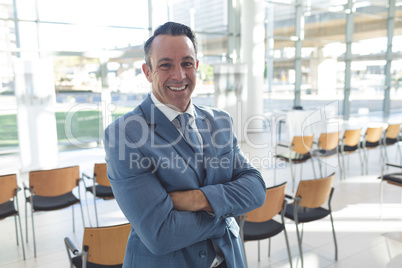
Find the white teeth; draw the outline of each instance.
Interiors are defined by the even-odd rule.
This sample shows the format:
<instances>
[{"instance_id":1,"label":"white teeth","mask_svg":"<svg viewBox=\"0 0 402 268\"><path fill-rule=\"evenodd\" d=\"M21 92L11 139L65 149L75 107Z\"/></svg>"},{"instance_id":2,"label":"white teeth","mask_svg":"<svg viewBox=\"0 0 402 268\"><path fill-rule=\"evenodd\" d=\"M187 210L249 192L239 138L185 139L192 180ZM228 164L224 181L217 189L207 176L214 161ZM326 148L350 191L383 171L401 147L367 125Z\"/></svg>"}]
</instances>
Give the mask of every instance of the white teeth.
<instances>
[{"instance_id":1,"label":"white teeth","mask_svg":"<svg viewBox=\"0 0 402 268\"><path fill-rule=\"evenodd\" d=\"M187 87L185 86L179 87L175 87L169 86L170 89L174 91L180 91L185 89Z\"/></svg>"}]
</instances>

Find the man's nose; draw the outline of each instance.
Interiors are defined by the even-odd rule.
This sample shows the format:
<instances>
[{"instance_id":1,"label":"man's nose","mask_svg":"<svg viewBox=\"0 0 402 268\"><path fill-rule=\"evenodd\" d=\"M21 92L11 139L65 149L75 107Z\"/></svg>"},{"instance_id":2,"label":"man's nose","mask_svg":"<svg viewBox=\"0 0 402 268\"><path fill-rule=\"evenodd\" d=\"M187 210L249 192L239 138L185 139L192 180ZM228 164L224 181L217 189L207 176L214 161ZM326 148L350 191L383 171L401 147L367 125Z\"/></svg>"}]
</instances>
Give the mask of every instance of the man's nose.
<instances>
[{"instance_id":1,"label":"man's nose","mask_svg":"<svg viewBox=\"0 0 402 268\"><path fill-rule=\"evenodd\" d=\"M186 76L184 69L180 65L176 67L172 70L171 77L172 79L180 81L184 79Z\"/></svg>"}]
</instances>

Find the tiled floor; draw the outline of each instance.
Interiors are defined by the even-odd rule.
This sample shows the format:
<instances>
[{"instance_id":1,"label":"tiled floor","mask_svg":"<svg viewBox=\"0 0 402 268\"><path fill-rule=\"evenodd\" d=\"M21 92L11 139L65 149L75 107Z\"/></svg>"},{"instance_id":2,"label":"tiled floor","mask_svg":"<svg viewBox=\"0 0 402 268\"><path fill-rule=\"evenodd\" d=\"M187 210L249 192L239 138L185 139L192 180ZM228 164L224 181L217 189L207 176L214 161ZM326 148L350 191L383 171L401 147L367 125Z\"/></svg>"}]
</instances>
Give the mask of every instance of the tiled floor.
<instances>
[{"instance_id":1,"label":"tiled floor","mask_svg":"<svg viewBox=\"0 0 402 268\"><path fill-rule=\"evenodd\" d=\"M379 205L380 183L377 178L381 172L379 161L379 152L376 148L370 154L368 175L361 176L359 168L359 159L356 153L349 156L350 165L346 180L340 181L338 173L334 184L335 190L332 204L334 220L339 252L338 261L334 261L334 245L329 218L305 225L303 241L304 263L306 268L325 267L340 267L345 268L366 267L370 268L385 267L389 268L402 267L402 212L401 195L402 189L394 186L385 185L385 201L381 210ZM28 222L29 242L25 243L26 261L22 260L21 246L16 246L14 220L10 218L0 221L0 267L39 267L43 268L58 267L69 267L63 240L67 235L80 249L82 240L83 230L79 208L76 206L76 232L72 233L71 209L65 209L53 212L35 214L37 246L37 257L33 258L33 246L30 220L31 216L28 212ZM261 241L261 260L257 261L257 242L246 242L246 251L249 267L289 267L283 233L271 239L271 257L267 256L268 241ZM252 134L248 143L242 144L242 149L262 172L268 186L274 185L274 173L272 168L271 147L257 148L256 144L264 144L267 135L263 134ZM97 148L59 153L60 166L80 165L81 172L92 174L93 163L104 162L103 149ZM101 200L98 207L101 225L111 225L126 222L114 199L106 201ZM294 222L286 221L294 267L300 267ZM18 155L2 155L0 159L0 166L4 174L18 171ZM285 181L289 181L288 194L292 194L289 169L283 162L277 171L275 184ZM87 207L92 215L92 220L94 224L94 214L92 197L89 193L88 207L84 201L84 214L88 226ZM19 197L24 239L25 237L25 216L22 190ZM311 163L305 163L303 173L303 179L313 178ZM332 160L326 164L326 174L338 171L337 162ZM19 174L19 182L27 181L27 174ZM391 160L395 154L396 147L391 147L390 152ZM319 165L314 161L316 169Z\"/></svg>"}]
</instances>

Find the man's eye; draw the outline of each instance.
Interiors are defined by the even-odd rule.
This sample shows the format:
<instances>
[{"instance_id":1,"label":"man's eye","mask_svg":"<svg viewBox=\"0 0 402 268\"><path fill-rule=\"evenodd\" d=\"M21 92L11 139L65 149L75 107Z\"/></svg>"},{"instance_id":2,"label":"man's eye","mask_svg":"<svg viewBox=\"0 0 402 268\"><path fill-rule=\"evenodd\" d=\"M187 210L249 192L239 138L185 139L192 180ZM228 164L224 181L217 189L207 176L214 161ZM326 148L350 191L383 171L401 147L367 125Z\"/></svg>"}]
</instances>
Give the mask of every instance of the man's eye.
<instances>
[{"instance_id":1,"label":"man's eye","mask_svg":"<svg viewBox=\"0 0 402 268\"><path fill-rule=\"evenodd\" d=\"M185 67L189 67L193 66L193 63L189 62L184 62L182 65Z\"/></svg>"},{"instance_id":2,"label":"man's eye","mask_svg":"<svg viewBox=\"0 0 402 268\"><path fill-rule=\"evenodd\" d=\"M163 68L167 68L171 67L171 64L167 63L163 64L161 64L160 67Z\"/></svg>"}]
</instances>

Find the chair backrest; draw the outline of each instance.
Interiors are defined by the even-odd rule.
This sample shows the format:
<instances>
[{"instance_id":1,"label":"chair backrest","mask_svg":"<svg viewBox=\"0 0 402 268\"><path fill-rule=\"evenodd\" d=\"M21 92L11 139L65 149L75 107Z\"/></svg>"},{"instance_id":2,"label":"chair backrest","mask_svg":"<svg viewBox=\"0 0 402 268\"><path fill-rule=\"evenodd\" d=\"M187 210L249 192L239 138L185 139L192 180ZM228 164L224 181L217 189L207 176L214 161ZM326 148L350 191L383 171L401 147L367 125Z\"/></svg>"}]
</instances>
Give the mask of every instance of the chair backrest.
<instances>
[{"instance_id":1,"label":"chair backrest","mask_svg":"<svg viewBox=\"0 0 402 268\"><path fill-rule=\"evenodd\" d=\"M312 147L313 141L313 135L309 136L294 136L292 141L293 151L300 154L305 154L309 153Z\"/></svg>"},{"instance_id":2,"label":"chair backrest","mask_svg":"<svg viewBox=\"0 0 402 268\"><path fill-rule=\"evenodd\" d=\"M2 204L8 201L16 195L16 189L18 189L17 183L17 179L16 174L11 174L7 175L4 175L0 176L0 204Z\"/></svg>"},{"instance_id":3,"label":"chair backrest","mask_svg":"<svg viewBox=\"0 0 402 268\"><path fill-rule=\"evenodd\" d=\"M345 130L343 138L344 145L350 146L354 146L358 145L359 141L360 141L361 129L347 129L349 130Z\"/></svg>"},{"instance_id":4,"label":"chair backrest","mask_svg":"<svg viewBox=\"0 0 402 268\"><path fill-rule=\"evenodd\" d=\"M264 204L260 207L251 211L246 214L246 221L253 222L263 222L267 221L271 219L281 211L285 197L285 191L287 183L285 182L280 185L272 187L266 189L266 199Z\"/></svg>"},{"instance_id":5,"label":"chair backrest","mask_svg":"<svg viewBox=\"0 0 402 268\"><path fill-rule=\"evenodd\" d=\"M319 147L322 149L327 150L331 150L335 149L338 145L339 144L339 140L340 132L334 132L330 133L322 133L319 138Z\"/></svg>"},{"instance_id":6,"label":"chair backrest","mask_svg":"<svg viewBox=\"0 0 402 268\"><path fill-rule=\"evenodd\" d=\"M122 225L103 227L85 228L84 232L83 245L83 250L87 245L88 249L88 262L103 265L115 265L122 264L124 259L126 247L128 239L129 234L132 226L128 223Z\"/></svg>"},{"instance_id":7,"label":"chair backrest","mask_svg":"<svg viewBox=\"0 0 402 268\"><path fill-rule=\"evenodd\" d=\"M381 139L383 128L384 127L370 127L368 128L367 128L365 136L366 141L371 142L377 142Z\"/></svg>"},{"instance_id":8,"label":"chair backrest","mask_svg":"<svg viewBox=\"0 0 402 268\"><path fill-rule=\"evenodd\" d=\"M335 176L335 172L329 176L324 178L309 180L301 180L300 182L295 196L301 198L300 206L311 208L317 208L321 206L329 199L333 183Z\"/></svg>"},{"instance_id":9,"label":"chair backrest","mask_svg":"<svg viewBox=\"0 0 402 268\"><path fill-rule=\"evenodd\" d=\"M96 182L101 185L111 187L110 182L107 176L107 168L106 163L96 163L94 166L94 175L96 179Z\"/></svg>"},{"instance_id":10,"label":"chair backrest","mask_svg":"<svg viewBox=\"0 0 402 268\"><path fill-rule=\"evenodd\" d=\"M56 196L64 194L70 192L77 186L80 179L79 166L74 166L70 167L54 169L37 171L31 171L29 174L29 183L33 190L34 194L44 196Z\"/></svg>"},{"instance_id":11,"label":"chair backrest","mask_svg":"<svg viewBox=\"0 0 402 268\"><path fill-rule=\"evenodd\" d=\"M401 126L400 124L389 124L386 130L386 137L390 139L394 139L398 137L399 135L400 130Z\"/></svg>"}]
</instances>

